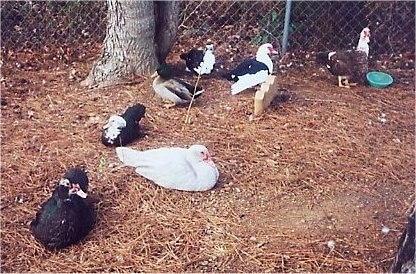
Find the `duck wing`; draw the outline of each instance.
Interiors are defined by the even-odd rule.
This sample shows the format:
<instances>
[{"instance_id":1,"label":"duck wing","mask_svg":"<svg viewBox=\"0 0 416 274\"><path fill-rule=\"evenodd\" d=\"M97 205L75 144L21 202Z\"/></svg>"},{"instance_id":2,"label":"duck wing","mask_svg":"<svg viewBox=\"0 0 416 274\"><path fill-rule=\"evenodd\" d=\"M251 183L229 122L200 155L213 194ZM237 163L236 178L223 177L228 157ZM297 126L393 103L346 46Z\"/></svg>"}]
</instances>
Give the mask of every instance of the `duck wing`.
<instances>
[{"instance_id":1,"label":"duck wing","mask_svg":"<svg viewBox=\"0 0 416 274\"><path fill-rule=\"evenodd\" d=\"M367 57L366 53L362 51L350 50L345 51L323 52L317 54L316 56L319 63L325 65L328 70L335 76L349 76L356 80L364 80L365 74L368 70L368 64Z\"/></svg>"},{"instance_id":2,"label":"duck wing","mask_svg":"<svg viewBox=\"0 0 416 274\"><path fill-rule=\"evenodd\" d=\"M139 122L144 116L146 110L145 106L141 104L138 104L128 108L122 116L125 119L126 123L126 127L121 131L120 136L118 139L120 143L120 145L126 145L130 143L139 137L140 137L141 131L140 133L141 128Z\"/></svg>"},{"instance_id":3,"label":"duck wing","mask_svg":"<svg viewBox=\"0 0 416 274\"><path fill-rule=\"evenodd\" d=\"M71 206L76 213L77 217L80 221L78 225L79 231L75 236L75 242L85 237L92 229L95 223L96 219L94 207L92 202L89 197L83 198L77 195L71 195L71 200L72 204Z\"/></svg>"},{"instance_id":4,"label":"duck wing","mask_svg":"<svg viewBox=\"0 0 416 274\"><path fill-rule=\"evenodd\" d=\"M332 74L337 75L344 76L348 76L352 75L354 68L354 57L351 51L341 51L336 53L330 57L330 67L328 67L329 70Z\"/></svg>"},{"instance_id":5,"label":"duck wing","mask_svg":"<svg viewBox=\"0 0 416 274\"><path fill-rule=\"evenodd\" d=\"M195 96L199 96L203 91L204 90L200 87L196 87L196 89L195 90L195 86L188 83L180 79L173 78L164 82L164 87L184 101L190 101L192 98L194 92L195 92Z\"/></svg>"},{"instance_id":6,"label":"duck wing","mask_svg":"<svg viewBox=\"0 0 416 274\"><path fill-rule=\"evenodd\" d=\"M59 198L51 197L42 206L40 210L36 215L36 218L31 222L30 227L34 237L48 249L56 249L63 248L77 242L87 234L83 230L84 225L89 223L88 219L85 219L80 212L78 203L74 204L72 200L60 201ZM91 230L89 229L87 233Z\"/></svg>"},{"instance_id":7,"label":"duck wing","mask_svg":"<svg viewBox=\"0 0 416 274\"><path fill-rule=\"evenodd\" d=\"M195 184L197 179L197 175L190 164L186 159L186 149L182 148L161 148L144 151L138 151L130 148L122 147L118 147L116 150L117 155L122 162L128 166L134 167L136 172L142 176L165 188L184 190L188 190L187 186Z\"/></svg>"},{"instance_id":8,"label":"duck wing","mask_svg":"<svg viewBox=\"0 0 416 274\"><path fill-rule=\"evenodd\" d=\"M253 58L254 59L248 59L239 64L236 68L225 74L223 77L230 81L234 81L237 82L241 76L248 75L253 75L259 72L260 71L264 70L268 71L268 74L270 74L267 65Z\"/></svg>"}]
</instances>

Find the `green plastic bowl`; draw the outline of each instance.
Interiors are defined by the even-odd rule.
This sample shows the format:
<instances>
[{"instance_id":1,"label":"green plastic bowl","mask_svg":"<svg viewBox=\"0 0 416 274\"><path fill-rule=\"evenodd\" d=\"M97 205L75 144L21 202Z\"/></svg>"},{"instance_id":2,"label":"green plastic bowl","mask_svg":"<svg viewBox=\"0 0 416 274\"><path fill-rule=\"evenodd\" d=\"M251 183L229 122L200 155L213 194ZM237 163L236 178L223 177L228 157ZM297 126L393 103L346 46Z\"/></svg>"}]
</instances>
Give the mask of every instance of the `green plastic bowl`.
<instances>
[{"instance_id":1,"label":"green plastic bowl","mask_svg":"<svg viewBox=\"0 0 416 274\"><path fill-rule=\"evenodd\" d=\"M386 73L377 71L374 71L367 73L366 78L370 85L376 88L385 88L392 84L393 83L393 79L392 76Z\"/></svg>"}]
</instances>

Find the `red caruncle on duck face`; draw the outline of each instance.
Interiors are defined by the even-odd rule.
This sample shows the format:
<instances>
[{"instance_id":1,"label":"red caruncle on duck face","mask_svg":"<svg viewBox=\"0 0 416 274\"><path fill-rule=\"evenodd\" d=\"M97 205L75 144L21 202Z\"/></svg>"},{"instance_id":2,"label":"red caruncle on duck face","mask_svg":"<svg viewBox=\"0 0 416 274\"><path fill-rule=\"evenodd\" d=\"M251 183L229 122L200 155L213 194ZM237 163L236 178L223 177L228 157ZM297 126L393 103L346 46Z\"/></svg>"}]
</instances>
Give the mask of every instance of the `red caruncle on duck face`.
<instances>
[{"instance_id":1,"label":"red caruncle on duck face","mask_svg":"<svg viewBox=\"0 0 416 274\"><path fill-rule=\"evenodd\" d=\"M269 46L268 49L271 55L272 54L277 54L278 52L272 47L274 46Z\"/></svg>"}]
</instances>

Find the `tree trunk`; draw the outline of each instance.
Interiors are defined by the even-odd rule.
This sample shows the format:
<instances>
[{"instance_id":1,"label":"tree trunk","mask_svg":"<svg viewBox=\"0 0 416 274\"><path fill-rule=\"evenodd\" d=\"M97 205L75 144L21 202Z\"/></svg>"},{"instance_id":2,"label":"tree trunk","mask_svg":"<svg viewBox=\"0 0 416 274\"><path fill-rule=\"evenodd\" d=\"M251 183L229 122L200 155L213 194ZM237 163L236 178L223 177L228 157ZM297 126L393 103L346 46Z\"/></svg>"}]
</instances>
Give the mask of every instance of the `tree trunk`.
<instances>
[{"instance_id":1,"label":"tree trunk","mask_svg":"<svg viewBox=\"0 0 416 274\"><path fill-rule=\"evenodd\" d=\"M120 83L124 79L138 74L147 75L155 71L157 67L166 57L175 39L178 19L179 4L174 4L167 2L158 2L155 6L153 1L128 1L108 0L108 21L106 37L103 43L103 50L99 59L94 64L88 76L80 85L91 87L101 87L108 86Z\"/></svg>"},{"instance_id":2,"label":"tree trunk","mask_svg":"<svg viewBox=\"0 0 416 274\"><path fill-rule=\"evenodd\" d=\"M155 19L156 23L155 36L155 41L157 45L157 55L159 63L161 63L165 60L169 53L172 46L176 39L177 29L179 22L179 13L180 9L181 1L155 1Z\"/></svg>"}]
</instances>

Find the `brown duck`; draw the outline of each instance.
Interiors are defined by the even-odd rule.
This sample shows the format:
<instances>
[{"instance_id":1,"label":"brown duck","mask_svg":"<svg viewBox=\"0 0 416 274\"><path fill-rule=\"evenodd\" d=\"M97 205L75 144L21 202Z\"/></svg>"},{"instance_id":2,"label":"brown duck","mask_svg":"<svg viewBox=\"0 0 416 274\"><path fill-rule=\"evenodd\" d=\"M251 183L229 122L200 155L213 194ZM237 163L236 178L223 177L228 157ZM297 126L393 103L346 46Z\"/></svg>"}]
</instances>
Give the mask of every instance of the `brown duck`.
<instances>
[{"instance_id":1,"label":"brown duck","mask_svg":"<svg viewBox=\"0 0 416 274\"><path fill-rule=\"evenodd\" d=\"M357 82L364 83L366 74L368 71L368 60L370 36L370 29L366 27L361 32L359 41L356 49L354 50L336 51L320 52L316 54L317 62L326 66L326 67L333 75L338 76L338 83L339 87L349 88L353 83L350 84L350 80Z\"/></svg>"}]
</instances>

